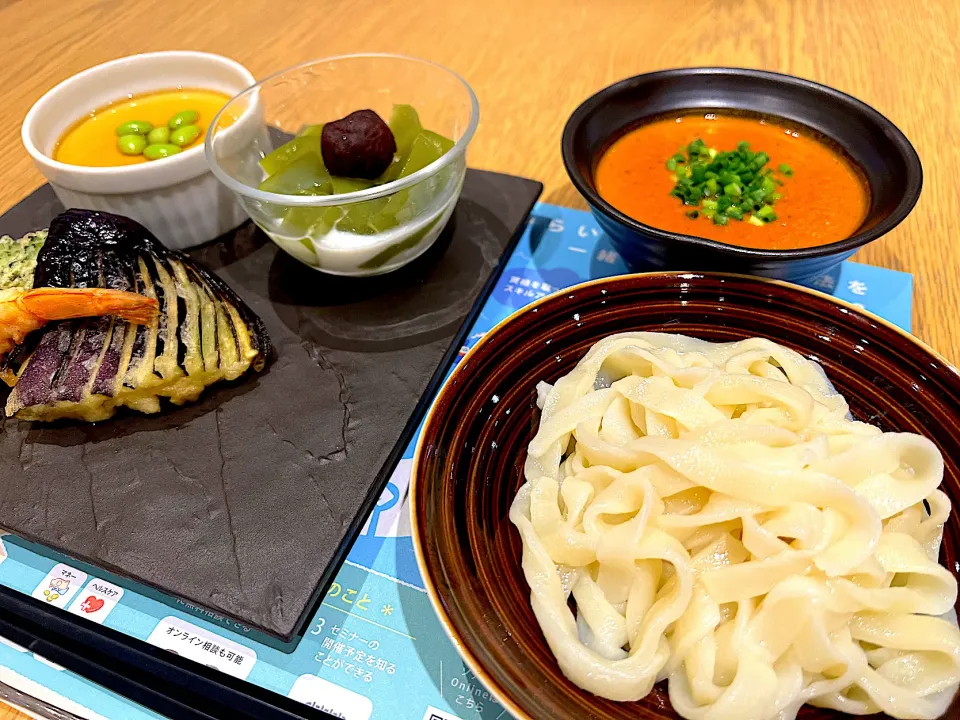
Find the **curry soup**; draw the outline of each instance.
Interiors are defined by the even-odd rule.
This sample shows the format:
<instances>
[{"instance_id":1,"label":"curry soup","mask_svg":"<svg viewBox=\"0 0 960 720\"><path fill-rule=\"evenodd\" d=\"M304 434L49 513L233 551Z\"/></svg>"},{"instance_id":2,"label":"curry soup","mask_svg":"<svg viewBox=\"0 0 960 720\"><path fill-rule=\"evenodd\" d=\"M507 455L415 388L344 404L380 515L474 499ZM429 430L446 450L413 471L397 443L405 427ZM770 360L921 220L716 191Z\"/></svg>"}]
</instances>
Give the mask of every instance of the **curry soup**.
<instances>
[{"instance_id":1,"label":"curry soup","mask_svg":"<svg viewBox=\"0 0 960 720\"><path fill-rule=\"evenodd\" d=\"M776 119L702 112L670 117L642 125L617 140L601 157L595 175L598 194L617 209L640 222L663 230L712 239L729 244L762 249L793 249L829 244L852 236L863 221L869 208L869 191L858 170L846 157L817 138L811 130ZM763 171L776 185L775 194L766 195L765 222L745 205L743 213L735 207L722 217L713 222L718 188L714 182L712 200L708 190L693 190L693 196L679 193L678 176L691 161L687 148L699 138L711 153L700 156L707 163L719 153L735 155L739 145L749 159L762 153L770 158ZM741 185L727 184L729 192L739 192ZM718 193L725 194L722 183Z\"/></svg>"},{"instance_id":2,"label":"curry soup","mask_svg":"<svg viewBox=\"0 0 960 720\"><path fill-rule=\"evenodd\" d=\"M193 111L199 116L195 123L199 134L181 146L183 150L202 144L205 132L216 115L230 99L225 93L201 89L176 89L126 97L91 113L69 128L55 145L53 160L73 165L97 167L123 166L148 162L143 154L125 154L119 149L117 129L125 124L145 122L156 128L166 128L173 117L185 111Z\"/></svg>"}]
</instances>

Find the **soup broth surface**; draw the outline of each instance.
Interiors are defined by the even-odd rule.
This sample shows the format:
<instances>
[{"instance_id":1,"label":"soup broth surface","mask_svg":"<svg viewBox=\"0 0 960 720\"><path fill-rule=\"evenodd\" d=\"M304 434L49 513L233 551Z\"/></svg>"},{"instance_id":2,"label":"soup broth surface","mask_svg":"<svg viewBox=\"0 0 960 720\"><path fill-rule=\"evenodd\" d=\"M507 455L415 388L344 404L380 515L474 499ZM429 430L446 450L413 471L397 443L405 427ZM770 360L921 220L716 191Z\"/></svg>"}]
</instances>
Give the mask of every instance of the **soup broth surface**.
<instances>
[{"instance_id":1,"label":"soup broth surface","mask_svg":"<svg viewBox=\"0 0 960 720\"><path fill-rule=\"evenodd\" d=\"M659 229L716 240L728 244L765 249L795 249L832 243L853 236L866 217L869 206L869 192L861 173L846 156L823 141L813 130L778 119L744 115L729 115L706 111L662 118L636 128L614 142L599 160L595 175L598 194L617 209L640 222ZM708 217L688 218L691 207L670 194L677 176L666 168L666 161L697 138L718 151L732 151L745 140L753 151L765 151L770 157L769 167L776 169L783 163L792 170L792 176L775 175L784 183L776 191L782 196L775 202L776 220L759 226L743 221L731 221L726 225L716 225Z\"/></svg>"}]
</instances>

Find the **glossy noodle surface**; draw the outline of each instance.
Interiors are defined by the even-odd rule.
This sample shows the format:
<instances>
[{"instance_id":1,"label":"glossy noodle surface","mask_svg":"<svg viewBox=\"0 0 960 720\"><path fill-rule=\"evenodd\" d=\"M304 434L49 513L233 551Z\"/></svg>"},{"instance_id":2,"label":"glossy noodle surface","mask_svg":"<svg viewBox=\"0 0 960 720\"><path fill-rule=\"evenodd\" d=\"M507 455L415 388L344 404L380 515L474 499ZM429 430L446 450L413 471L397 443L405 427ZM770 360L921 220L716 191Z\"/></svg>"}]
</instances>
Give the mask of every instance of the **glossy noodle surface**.
<instances>
[{"instance_id":1,"label":"glossy noodle surface","mask_svg":"<svg viewBox=\"0 0 960 720\"><path fill-rule=\"evenodd\" d=\"M578 686L610 700L631 701L644 697L658 680L667 679L672 709L690 720L787 720L806 703L860 715L881 712L897 718L937 718L946 711L960 683L960 634L954 620L939 617L951 612L957 597L957 581L936 561L951 502L939 488L945 465L936 445L922 435L887 432L850 418L846 401L834 391L818 364L764 338L716 344L677 335L633 333L611 336L595 344L575 368L552 385L539 385L540 426L528 449L523 483L509 513L523 540L523 573L530 586L533 612L563 673Z\"/></svg>"}]
</instances>

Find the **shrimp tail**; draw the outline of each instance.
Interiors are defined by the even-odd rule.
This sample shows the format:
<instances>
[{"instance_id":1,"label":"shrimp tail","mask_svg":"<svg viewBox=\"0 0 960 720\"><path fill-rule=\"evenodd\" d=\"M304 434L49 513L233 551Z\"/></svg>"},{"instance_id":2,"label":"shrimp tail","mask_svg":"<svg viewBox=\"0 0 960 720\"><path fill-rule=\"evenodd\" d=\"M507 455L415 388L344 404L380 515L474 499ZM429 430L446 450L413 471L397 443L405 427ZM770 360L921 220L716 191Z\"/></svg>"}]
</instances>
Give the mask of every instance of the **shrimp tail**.
<instances>
[{"instance_id":1,"label":"shrimp tail","mask_svg":"<svg viewBox=\"0 0 960 720\"><path fill-rule=\"evenodd\" d=\"M157 301L134 292L97 288L57 288L45 287L27 291L16 300L21 309L44 322L85 317L108 316L117 316L133 324L149 324L157 315Z\"/></svg>"},{"instance_id":2,"label":"shrimp tail","mask_svg":"<svg viewBox=\"0 0 960 720\"><path fill-rule=\"evenodd\" d=\"M116 315L133 324L149 324L157 315L157 301L134 292L97 288L62 288L44 287L26 291L10 290L0 291L0 357L9 352L28 335L52 321L78 318Z\"/></svg>"}]
</instances>

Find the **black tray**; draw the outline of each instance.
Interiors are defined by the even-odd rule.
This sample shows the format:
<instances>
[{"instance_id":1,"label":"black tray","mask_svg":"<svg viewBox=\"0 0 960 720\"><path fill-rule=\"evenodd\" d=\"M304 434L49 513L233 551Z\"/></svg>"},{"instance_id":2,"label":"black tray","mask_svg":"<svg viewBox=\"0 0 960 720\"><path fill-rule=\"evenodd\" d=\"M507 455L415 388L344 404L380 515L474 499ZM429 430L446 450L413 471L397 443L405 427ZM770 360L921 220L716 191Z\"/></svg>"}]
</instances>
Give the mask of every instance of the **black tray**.
<instances>
[{"instance_id":1,"label":"black tray","mask_svg":"<svg viewBox=\"0 0 960 720\"><path fill-rule=\"evenodd\" d=\"M189 253L222 276L264 320L278 352L268 371L209 391L199 402L152 417L130 413L100 424L3 422L0 432L0 525L14 534L287 641L299 634L405 449L497 273L504 250L514 242L542 186L528 179L470 170L452 221L433 249L403 270L372 279L345 279L319 274L290 259L251 224ZM16 236L43 226L62 209L46 185L0 218L0 233Z\"/></svg>"}]
</instances>

